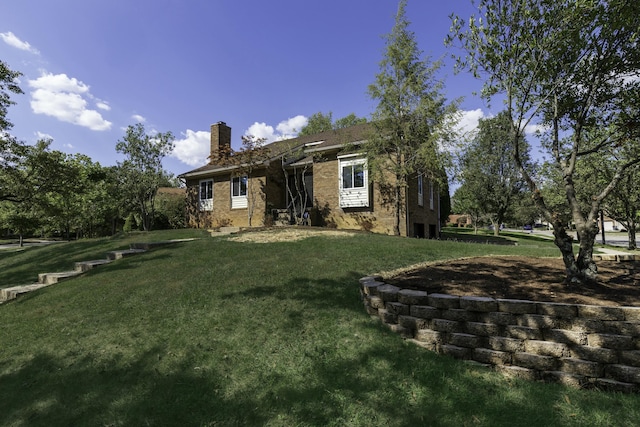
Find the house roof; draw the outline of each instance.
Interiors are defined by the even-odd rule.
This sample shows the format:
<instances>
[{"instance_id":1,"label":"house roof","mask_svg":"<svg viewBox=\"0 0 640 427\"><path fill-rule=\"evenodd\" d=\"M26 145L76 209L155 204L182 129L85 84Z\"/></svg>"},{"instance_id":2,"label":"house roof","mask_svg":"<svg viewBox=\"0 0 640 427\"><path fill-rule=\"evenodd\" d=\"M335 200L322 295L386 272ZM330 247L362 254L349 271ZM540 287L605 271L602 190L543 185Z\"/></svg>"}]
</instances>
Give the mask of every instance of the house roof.
<instances>
[{"instance_id":1,"label":"house roof","mask_svg":"<svg viewBox=\"0 0 640 427\"><path fill-rule=\"evenodd\" d=\"M265 145L264 148L268 153L265 163L291 152L291 156L285 161L291 165L308 163L312 160L308 154L332 151L336 151L345 147L345 145L356 145L365 141L372 130L372 123L363 123L349 127L335 130L331 130L309 135L305 135L290 139L278 141ZM211 163L184 173L178 176L184 178L189 178L226 172L239 168L235 165L225 164L213 164Z\"/></svg>"}]
</instances>

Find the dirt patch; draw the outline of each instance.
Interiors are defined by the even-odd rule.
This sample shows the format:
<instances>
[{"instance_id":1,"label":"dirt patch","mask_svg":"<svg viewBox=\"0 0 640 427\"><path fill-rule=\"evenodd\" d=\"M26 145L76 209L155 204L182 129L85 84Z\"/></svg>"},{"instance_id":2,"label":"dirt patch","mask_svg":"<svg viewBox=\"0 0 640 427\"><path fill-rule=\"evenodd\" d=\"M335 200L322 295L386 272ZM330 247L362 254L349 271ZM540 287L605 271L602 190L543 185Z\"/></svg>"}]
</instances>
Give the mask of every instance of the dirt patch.
<instances>
[{"instance_id":1,"label":"dirt patch","mask_svg":"<svg viewBox=\"0 0 640 427\"><path fill-rule=\"evenodd\" d=\"M242 233L228 239L237 242L263 243L284 242L296 241L320 235L323 237L352 237L355 233L336 230L292 229L284 229L280 230L267 230L263 231Z\"/></svg>"},{"instance_id":2,"label":"dirt patch","mask_svg":"<svg viewBox=\"0 0 640 427\"><path fill-rule=\"evenodd\" d=\"M385 282L404 288L423 290L429 293L442 293L460 296L486 296L496 298L520 299L549 302L619 306L640 306L640 264L636 262L623 262L603 261L597 262L599 275L597 282L578 286L564 284L564 264L560 258L496 257L475 257L417 266L400 271L384 273Z\"/></svg>"}]
</instances>

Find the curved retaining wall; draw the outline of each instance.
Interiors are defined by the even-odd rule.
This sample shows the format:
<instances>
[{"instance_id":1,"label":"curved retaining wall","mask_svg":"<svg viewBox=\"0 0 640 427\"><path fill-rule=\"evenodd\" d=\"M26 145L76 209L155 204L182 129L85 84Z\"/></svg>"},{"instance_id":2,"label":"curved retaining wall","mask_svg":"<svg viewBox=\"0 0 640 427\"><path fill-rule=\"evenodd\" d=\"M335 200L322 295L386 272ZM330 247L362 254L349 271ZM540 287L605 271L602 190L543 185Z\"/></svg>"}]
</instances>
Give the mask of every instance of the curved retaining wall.
<instances>
[{"instance_id":1,"label":"curved retaining wall","mask_svg":"<svg viewBox=\"0 0 640 427\"><path fill-rule=\"evenodd\" d=\"M361 293L366 310L402 336L429 350L495 367L499 371L527 379L558 382L579 387L595 387L626 392L640 392L640 307L619 307L553 303L483 297L457 296L405 289L384 283L379 275L360 278Z\"/></svg>"}]
</instances>

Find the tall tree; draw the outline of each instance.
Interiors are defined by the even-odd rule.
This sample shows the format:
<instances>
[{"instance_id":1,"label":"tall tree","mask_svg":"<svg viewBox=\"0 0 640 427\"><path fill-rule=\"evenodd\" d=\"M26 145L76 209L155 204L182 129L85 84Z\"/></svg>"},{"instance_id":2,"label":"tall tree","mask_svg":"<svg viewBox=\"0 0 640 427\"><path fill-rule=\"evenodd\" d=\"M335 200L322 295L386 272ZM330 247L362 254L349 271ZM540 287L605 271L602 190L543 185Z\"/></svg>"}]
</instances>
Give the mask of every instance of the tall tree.
<instances>
[{"instance_id":1,"label":"tall tree","mask_svg":"<svg viewBox=\"0 0 640 427\"><path fill-rule=\"evenodd\" d=\"M454 15L450 42L459 41L468 55L460 58L458 65L485 79L483 95L489 99L498 94L503 98L512 124L511 137L514 142L521 138L527 125L537 123L543 125L543 142L562 179L562 191L580 242L578 253L574 254L572 238L559 214L548 205L541 191L541 183L524 167L523 154L517 150L514 157L539 209L554 228L554 240L561 252L566 269L568 282L579 283L597 278L597 267L592 256L597 227L597 218L602 202L618 184L626 169L640 162L638 138L640 118L637 111L627 107L640 91L640 51L637 46L640 29L640 3L627 0L600 0L586 1L564 0L479 0L478 7L480 18L471 17L468 23ZM611 180L594 192L587 208L581 206L574 177L578 166L586 158L600 152L612 153L622 149L635 154L622 160L610 160L614 173Z\"/></svg>"},{"instance_id":2,"label":"tall tree","mask_svg":"<svg viewBox=\"0 0 640 427\"><path fill-rule=\"evenodd\" d=\"M441 65L440 61L432 62L427 58L423 59L405 13L407 0L400 0L392 32L386 36L386 52L380 63L380 71L368 89L369 96L379 103L371 118L375 129L365 147L372 174L380 185L385 187L386 201L395 211L394 234L400 235L401 219L405 209L406 191L409 176L418 173L437 183L442 176L443 164L438 142L450 136L456 107L455 103L447 105L443 92L443 84L436 75Z\"/></svg>"},{"instance_id":3,"label":"tall tree","mask_svg":"<svg viewBox=\"0 0 640 427\"><path fill-rule=\"evenodd\" d=\"M174 149L174 137L171 132L159 133L152 135L147 134L143 124L139 123L127 127L125 137L116 144L116 151L123 154L127 157L123 162L118 163L120 175L122 181L125 198L136 207L141 217L143 229L147 231L151 230L155 207L155 199L158 188L168 175L162 168L162 159Z\"/></svg>"},{"instance_id":4,"label":"tall tree","mask_svg":"<svg viewBox=\"0 0 640 427\"><path fill-rule=\"evenodd\" d=\"M20 178L19 165L24 159L26 152L26 147L7 132L14 126L7 117L8 107L16 103L11 100L11 94L19 95L23 93L16 80L21 76L21 73L11 70L7 64L0 60L0 201L5 201L18 202L20 198L16 191L20 183Z\"/></svg>"},{"instance_id":5,"label":"tall tree","mask_svg":"<svg viewBox=\"0 0 640 427\"><path fill-rule=\"evenodd\" d=\"M354 112L344 117L333 121L332 112L325 114L319 112L313 114L309 119L307 124L299 131L299 136L310 135L334 129L340 129L367 122L367 118L361 118L356 116Z\"/></svg>"},{"instance_id":6,"label":"tall tree","mask_svg":"<svg viewBox=\"0 0 640 427\"><path fill-rule=\"evenodd\" d=\"M326 115L321 112L317 112L312 115L308 120L307 124L299 131L299 136L310 135L333 129L332 113L330 112Z\"/></svg>"},{"instance_id":7,"label":"tall tree","mask_svg":"<svg viewBox=\"0 0 640 427\"><path fill-rule=\"evenodd\" d=\"M522 136L518 142L519 148L514 147L511 137L511 125L510 118L504 111L492 118L481 119L478 126L478 130L470 144L464 149L460 159L461 179L468 192L469 197L474 198L482 216L492 223L495 235L499 234L500 226L504 221L516 195L524 190L525 185L520 176L520 172L513 158L514 151L519 150L523 155L526 168L530 168L529 162L525 155L528 151L528 145Z\"/></svg>"}]
</instances>

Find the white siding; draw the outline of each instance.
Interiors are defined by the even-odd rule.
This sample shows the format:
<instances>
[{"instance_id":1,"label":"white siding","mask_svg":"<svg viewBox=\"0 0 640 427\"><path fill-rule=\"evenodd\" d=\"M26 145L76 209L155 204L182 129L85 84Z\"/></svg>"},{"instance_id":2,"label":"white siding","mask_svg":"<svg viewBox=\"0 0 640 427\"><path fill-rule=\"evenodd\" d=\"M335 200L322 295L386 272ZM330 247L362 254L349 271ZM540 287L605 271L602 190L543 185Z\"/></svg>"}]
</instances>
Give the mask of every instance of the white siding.
<instances>
[{"instance_id":1,"label":"white siding","mask_svg":"<svg viewBox=\"0 0 640 427\"><path fill-rule=\"evenodd\" d=\"M338 163L339 169L339 192L340 208L363 207L369 207L369 196L368 173L366 159L361 157L351 157L341 158ZM352 186L349 188L345 188L343 177L343 167L363 166L363 186Z\"/></svg>"}]
</instances>

